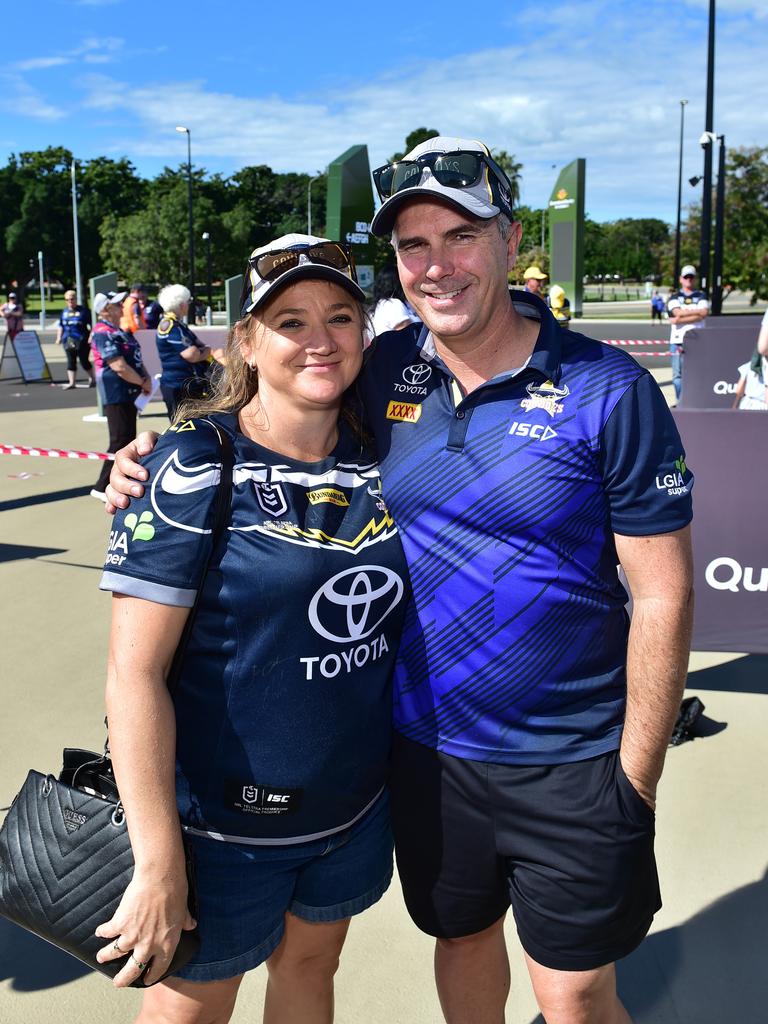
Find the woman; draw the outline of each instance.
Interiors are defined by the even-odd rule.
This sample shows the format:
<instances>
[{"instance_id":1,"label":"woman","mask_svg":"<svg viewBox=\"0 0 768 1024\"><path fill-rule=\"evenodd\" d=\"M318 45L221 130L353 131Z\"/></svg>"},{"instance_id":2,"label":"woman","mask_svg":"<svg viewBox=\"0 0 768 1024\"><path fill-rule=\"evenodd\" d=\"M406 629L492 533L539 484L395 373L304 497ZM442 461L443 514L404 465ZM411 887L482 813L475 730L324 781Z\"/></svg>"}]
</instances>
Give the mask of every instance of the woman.
<instances>
[{"instance_id":1,"label":"woman","mask_svg":"<svg viewBox=\"0 0 768 1024\"><path fill-rule=\"evenodd\" d=\"M64 387L65 391L76 387L76 376L78 359L89 380L89 387L95 387L94 371L91 364L89 338L91 330L91 316L86 306L78 305L76 291L69 289L64 294L66 306L60 315L57 327L56 343L64 345L67 362L67 372L68 382Z\"/></svg>"},{"instance_id":2,"label":"woman","mask_svg":"<svg viewBox=\"0 0 768 1024\"><path fill-rule=\"evenodd\" d=\"M170 421L174 420L178 404L184 396L194 392L193 388L204 386L211 349L204 345L182 319L188 314L191 295L190 291L181 284L167 285L159 292L158 301L164 312L157 329L156 336L157 349L162 365L160 385Z\"/></svg>"},{"instance_id":3,"label":"woman","mask_svg":"<svg viewBox=\"0 0 768 1024\"><path fill-rule=\"evenodd\" d=\"M121 330L119 326L125 292L115 293L97 294L94 300L94 311L98 318L92 332L91 344L98 354L98 359L104 411L108 423L109 437L107 452L114 453L135 437L137 411L134 400L140 393L151 393L151 379L144 368L139 345L132 335ZM105 488L109 480L111 461L104 461L98 480L89 495L106 502Z\"/></svg>"},{"instance_id":4,"label":"woman","mask_svg":"<svg viewBox=\"0 0 768 1024\"><path fill-rule=\"evenodd\" d=\"M374 306L371 313L373 335L377 336L388 331L403 329L413 322L417 322L418 318L406 301L396 266L386 266L377 274L374 283Z\"/></svg>"},{"instance_id":5,"label":"woman","mask_svg":"<svg viewBox=\"0 0 768 1024\"><path fill-rule=\"evenodd\" d=\"M115 520L102 588L115 593L107 692L111 751L135 854L136 873L113 919L99 926L103 961L132 953L114 984L129 984L151 960L149 980L162 974L182 928L191 928L179 820L193 847L198 881L200 952L178 975L147 990L139 1022L227 1022L244 972L265 961L269 970L264 1020L319 1024L333 1019L333 976L351 917L379 900L391 881L392 851L385 784L390 738L390 679L406 595L406 569L396 529L381 498L378 468L367 455L345 398L361 367L364 312L351 258L340 244L289 234L252 253L242 314L229 339L225 369L213 397L188 406L145 462L153 482L143 499ZM235 456L230 523L212 553L173 705L164 680L209 553L209 526L221 458L219 432L231 435Z\"/></svg>"}]
</instances>

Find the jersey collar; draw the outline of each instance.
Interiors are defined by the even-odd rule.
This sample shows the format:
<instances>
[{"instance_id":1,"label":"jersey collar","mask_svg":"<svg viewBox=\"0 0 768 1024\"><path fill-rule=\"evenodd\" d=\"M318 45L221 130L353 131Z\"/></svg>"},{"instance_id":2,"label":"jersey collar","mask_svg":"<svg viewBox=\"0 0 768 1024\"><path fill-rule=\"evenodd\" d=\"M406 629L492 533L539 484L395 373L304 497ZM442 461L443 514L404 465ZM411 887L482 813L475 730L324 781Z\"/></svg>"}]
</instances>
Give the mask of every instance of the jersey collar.
<instances>
[{"instance_id":1,"label":"jersey collar","mask_svg":"<svg viewBox=\"0 0 768 1024\"><path fill-rule=\"evenodd\" d=\"M499 382L516 376L523 370L534 370L545 379L558 382L561 372L562 328L555 319L545 302L532 293L515 290L510 292L510 298L519 315L540 321L539 334L532 354L524 365L496 375L487 384ZM439 356L430 330L424 324L416 341L421 357L426 361L442 369L446 374L450 374Z\"/></svg>"}]
</instances>

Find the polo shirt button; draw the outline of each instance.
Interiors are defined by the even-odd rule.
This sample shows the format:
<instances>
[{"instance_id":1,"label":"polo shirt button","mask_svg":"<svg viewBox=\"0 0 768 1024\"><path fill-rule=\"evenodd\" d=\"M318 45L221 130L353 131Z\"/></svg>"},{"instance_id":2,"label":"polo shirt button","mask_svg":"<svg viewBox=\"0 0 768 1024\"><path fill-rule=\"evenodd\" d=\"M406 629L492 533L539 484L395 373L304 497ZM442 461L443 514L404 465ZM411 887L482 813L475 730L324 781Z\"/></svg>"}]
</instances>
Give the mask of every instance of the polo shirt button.
<instances>
[{"instance_id":1,"label":"polo shirt button","mask_svg":"<svg viewBox=\"0 0 768 1024\"><path fill-rule=\"evenodd\" d=\"M461 411L457 411L456 416L457 419L461 420L465 418L465 412L460 410Z\"/></svg>"}]
</instances>

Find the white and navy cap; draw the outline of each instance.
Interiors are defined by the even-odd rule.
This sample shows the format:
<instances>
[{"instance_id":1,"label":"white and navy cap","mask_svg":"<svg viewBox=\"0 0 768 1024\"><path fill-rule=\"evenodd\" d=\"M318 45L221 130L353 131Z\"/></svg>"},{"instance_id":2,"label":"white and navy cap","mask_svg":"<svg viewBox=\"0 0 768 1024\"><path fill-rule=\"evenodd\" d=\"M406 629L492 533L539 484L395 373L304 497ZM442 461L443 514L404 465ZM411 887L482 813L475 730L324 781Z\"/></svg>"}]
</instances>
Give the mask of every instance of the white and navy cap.
<instances>
[{"instance_id":1,"label":"white and navy cap","mask_svg":"<svg viewBox=\"0 0 768 1024\"><path fill-rule=\"evenodd\" d=\"M491 219L502 212L513 219L512 201L510 184L502 169L498 168L498 174L486 164L478 181L473 185L465 188L451 187L441 184L432 174L429 166L425 165L418 185L397 191L382 204L371 224L371 232L379 237L392 231L397 214L402 204L418 196L441 199L460 210L483 219ZM430 153L442 154L457 151L477 151L492 159L489 149L482 142L454 137L437 136L420 144L405 156L404 160L413 160Z\"/></svg>"},{"instance_id":2,"label":"white and navy cap","mask_svg":"<svg viewBox=\"0 0 768 1024\"><path fill-rule=\"evenodd\" d=\"M127 291L117 292L111 291L107 293L97 293L94 299L94 312L99 315L109 305L120 305L128 295Z\"/></svg>"},{"instance_id":3,"label":"white and navy cap","mask_svg":"<svg viewBox=\"0 0 768 1024\"><path fill-rule=\"evenodd\" d=\"M680 274L681 277L691 276L696 277L697 273L696 268L692 265L686 265L682 267Z\"/></svg>"},{"instance_id":4,"label":"white and navy cap","mask_svg":"<svg viewBox=\"0 0 768 1024\"><path fill-rule=\"evenodd\" d=\"M366 295L358 284L353 260L346 246L332 240L303 234L291 233L280 237L254 250L250 256L240 316L245 316L258 308L276 290L300 279L323 279L339 285L347 290L357 301L366 302ZM272 279L264 279L256 268L257 259L265 254L282 252L286 253L297 252L297 262ZM320 251L314 251L316 246L335 246L339 267L323 262L317 262L322 256Z\"/></svg>"}]
</instances>

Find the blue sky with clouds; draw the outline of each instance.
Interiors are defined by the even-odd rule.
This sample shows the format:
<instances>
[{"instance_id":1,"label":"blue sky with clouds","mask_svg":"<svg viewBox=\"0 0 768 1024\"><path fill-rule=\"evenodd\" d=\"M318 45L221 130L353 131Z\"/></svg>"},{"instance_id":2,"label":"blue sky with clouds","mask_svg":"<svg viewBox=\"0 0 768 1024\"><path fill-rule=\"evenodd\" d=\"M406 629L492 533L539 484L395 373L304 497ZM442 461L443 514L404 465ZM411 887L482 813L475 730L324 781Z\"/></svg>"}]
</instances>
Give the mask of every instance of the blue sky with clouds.
<instances>
[{"instance_id":1,"label":"blue sky with clouds","mask_svg":"<svg viewBox=\"0 0 768 1024\"><path fill-rule=\"evenodd\" d=\"M558 168L578 156L587 158L587 211L599 221L626 216L657 216L671 222L675 217L680 99L687 99L684 177L702 173L698 139L704 127L708 0L595 0L478 4L465 0L405 4L293 2L192 4L171 0L40 0L24 19L22 6L0 72L0 162L13 152L66 144L78 158L127 156L145 176L186 159L186 139L173 130L178 123L191 127L194 164L227 174L246 164L266 163L278 170L317 171L354 143L367 143L372 167L400 148L408 131L423 124L447 134L476 137L511 152L523 163L523 201L537 207L547 200ZM718 0L715 130L726 135L728 146L768 145L768 0ZM684 184L684 202L698 194Z\"/></svg>"}]
</instances>

